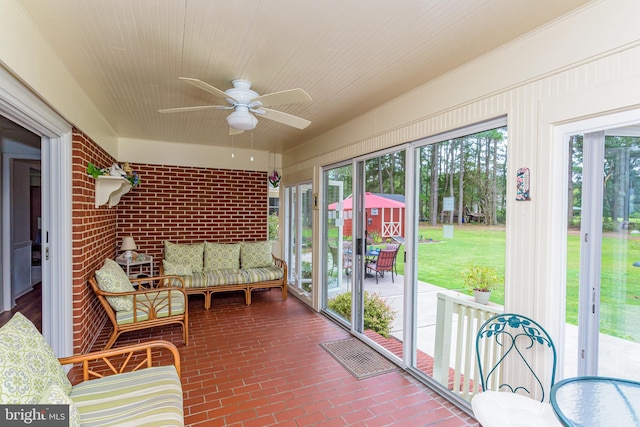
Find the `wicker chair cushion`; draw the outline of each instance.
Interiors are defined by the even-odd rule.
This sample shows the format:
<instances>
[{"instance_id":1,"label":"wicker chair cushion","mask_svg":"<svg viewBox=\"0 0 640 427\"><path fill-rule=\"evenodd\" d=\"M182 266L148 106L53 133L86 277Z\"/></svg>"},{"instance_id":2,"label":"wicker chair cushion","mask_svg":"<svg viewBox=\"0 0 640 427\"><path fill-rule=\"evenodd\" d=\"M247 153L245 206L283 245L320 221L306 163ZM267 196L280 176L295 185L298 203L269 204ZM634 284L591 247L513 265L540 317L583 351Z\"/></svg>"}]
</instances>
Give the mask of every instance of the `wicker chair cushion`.
<instances>
[{"instance_id":1,"label":"wicker chair cushion","mask_svg":"<svg viewBox=\"0 0 640 427\"><path fill-rule=\"evenodd\" d=\"M170 262L178 264L190 264L193 272L203 272L203 262L204 244L175 244L166 240L164 243L164 258Z\"/></svg>"},{"instance_id":2,"label":"wicker chair cushion","mask_svg":"<svg viewBox=\"0 0 640 427\"><path fill-rule=\"evenodd\" d=\"M0 404L33 404L38 403L51 384L55 384L68 394L72 386L52 349L34 325L18 311L0 330Z\"/></svg>"},{"instance_id":3,"label":"wicker chair cushion","mask_svg":"<svg viewBox=\"0 0 640 427\"><path fill-rule=\"evenodd\" d=\"M170 316L183 314L185 310L185 305L184 294L181 292L171 292L171 307L169 307L169 300L167 297L170 291L149 292L145 296L139 295L136 300L137 304L136 322L144 321L149 319L149 306L152 305L157 318L162 318ZM116 312L116 320L119 325L134 323L134 312L132 310L127 312L123 311Z\"/></svg>"},{"instance_id":4,"label":"wicker chair cushion","mask_svg":"<svg viewBox=\"0 0 640 427\"><path fill-rule=\"evenodd\" d=\"M236 269L240 268L240 244L223 244L204 242L204 271L210 271L224 269Z\"/></svg>"},{"instance_id":5,"label":"wicker chair cushion","mask_svg":"<svg viewBox=\"0 0 640 427\"><path fill-rule=\"evenodd\" d=\"M110 425L115 426L149 426L153 425L172 426L183 426L183 400L181 383L174 366L156 366L131 372L85 381L73 387L70 395L81 416L83 427L88 426Z\"/></svg>"},{"instance_id":6,"label":"wicker chair cushion","mask_svg":"<svg viewBox=\"0 0 640 427\"><path fill-rule=\"evenodd\" d=\"M263 241L263 242L241 243L240 257L241 259L241 268L245 269L261 267L267 267L273 265L273 261L271 253L272 246L270 241Z\"/></svg>"},{"instance_id":7,"label":"wicker chair cushion","mask_svg":"<svg viewBox=\"0 0 640 427\"><path fill-rule=\"evenodd\" d=\"M130 292L135 290L122 268L114 260L107 259L101 269L96 271L96 275L98 286L102 291L109 292ZM132 296L115 297L107 295L106 299L115 311L129 311L133 309L133 300Z\"/></svg>"}]
</instances>

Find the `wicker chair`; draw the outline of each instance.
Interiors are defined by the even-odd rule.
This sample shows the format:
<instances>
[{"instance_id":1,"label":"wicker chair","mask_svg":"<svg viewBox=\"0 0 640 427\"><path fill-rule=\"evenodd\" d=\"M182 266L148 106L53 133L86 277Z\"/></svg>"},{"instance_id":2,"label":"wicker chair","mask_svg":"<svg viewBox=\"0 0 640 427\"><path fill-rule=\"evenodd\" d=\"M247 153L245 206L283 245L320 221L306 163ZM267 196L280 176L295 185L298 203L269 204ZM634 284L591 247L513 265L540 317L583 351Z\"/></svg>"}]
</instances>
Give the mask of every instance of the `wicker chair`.
<instances>
[{"instance_id":1,"label":"wicker chair","mask_svg":"<svg viewBox=\"0 0 640 427\"><path fill-rule=\"evenodd\" d=\"M104 349L110 349L122 333L172 324L182 325L184 345L188 345L188 302L182 279L178 276L166 276L147 278L130 279L132 284L138 290L127 292L107 292L100 289L95 276L88 281L91 287L101 304L113 326L113 331ZM134 310L129 311L115 311L106 297L132 297ZM176 280L166 280L169 279L176 279L183 287L169 286L170 282L175 284Z\"/></svg>"}]
</instances>

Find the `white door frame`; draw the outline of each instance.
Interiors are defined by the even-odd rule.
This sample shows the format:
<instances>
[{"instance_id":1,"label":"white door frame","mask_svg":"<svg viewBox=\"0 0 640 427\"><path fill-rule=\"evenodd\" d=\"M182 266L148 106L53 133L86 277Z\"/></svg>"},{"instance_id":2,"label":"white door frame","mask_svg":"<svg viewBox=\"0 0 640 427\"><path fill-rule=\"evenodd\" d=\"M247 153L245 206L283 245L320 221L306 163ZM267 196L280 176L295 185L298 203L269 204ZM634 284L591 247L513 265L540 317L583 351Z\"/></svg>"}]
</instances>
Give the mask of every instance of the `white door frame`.
<instances>
[{"instance_id":1,"label":"white door frame","mask_svg":"<svg viewBox=\"0 0 640 427\"><path fill-rule=\"evenodd\" d=\"M42 313L43 335L58 357L71 355L73 351L72 256L72 127L67 122L7 71L0 66L0 114L41 137L42 191ZM3 272L10 268L10 259L3 255L2 260ZM3 225L1 232L4 236L10 231ZM9 207L3 206L3 210Z\"/></svg>"},{"instance_id":2,"label":"white door frame","mask_svg":"<svg viewBox=\"0 0 640 427\"><path fill-rule=\"evenodd\" d=\"M12 260L14 241L12 233L12 219L11 192L13 187L12 182L13 177L12 168L13 160L30 160L41 161L41 155L34 155L7 153L2 153L2 199L1 206L3 207L2 212L2 234L1 253L2 265L2 278L3 306L1 311L9 311L14 307L15 301L12 288L13 266Z\"/></svg>"},{"instance_id":3,"label":"white door frame","mask_svg":"<svg viewBox=\"0 0 640 427\"><path fill-rule=\"evenodd\" d=\"M554 140L562 149L564 153L568 152L569 139L572 135L581 134L591 134L612 129L625 127L640 123L640 108L608 114L572 122L554 127ZM579 347L578 354L568 356L576 357L578 368L578 375L588 375L597 366L598 342L598 337L592 335L588 336L582 334L590 334L582 327L579 332L581 345L593 349L589 355L585 350L584 356ZM565 360L566 344L564 330L560 330L559 361ZM593 316L578 319L583 325L592 322L591 333L597 335L599 325L593 326L594 322L598 324L598 319ZM602 217L595 217L587 221L591 232L598 229ZM597 305L592 308L598 313L599 295L582 296L584 300L592 300ZM564 378L564 367L561 363L558 367L558 378ZM562 308L566 307L566 293L562 291ZM566 317L562 314L562 324ZM591 271L588 274L600 274ZM581 233L581 240L586 239ZM597 263L601 260L598 254ZM580 292L588 292L582 289L582 285ZM592 263L597 261L592 258ZM590 283L594 283L592 277ZM566 170L566 166L561 166ZM599 277L595 278L599 282ZM593 226L596 221L597 225Z\"/></svg>"},{"instance_id":4,"label":"white door frame","mask_svg":"<svg viewBox=\"0 0 640 427\"><path fill-rule=\"evenodd\" d=\"M580 245L580 271L578 321L578 375L597 375L599 347L599 335L600 291L602 251L602 214L604 189L602 183L605 149L604 139L605 135L604 131L584 133L583 142L583 188L581 218Z\"/></svg>"}]
</instances>

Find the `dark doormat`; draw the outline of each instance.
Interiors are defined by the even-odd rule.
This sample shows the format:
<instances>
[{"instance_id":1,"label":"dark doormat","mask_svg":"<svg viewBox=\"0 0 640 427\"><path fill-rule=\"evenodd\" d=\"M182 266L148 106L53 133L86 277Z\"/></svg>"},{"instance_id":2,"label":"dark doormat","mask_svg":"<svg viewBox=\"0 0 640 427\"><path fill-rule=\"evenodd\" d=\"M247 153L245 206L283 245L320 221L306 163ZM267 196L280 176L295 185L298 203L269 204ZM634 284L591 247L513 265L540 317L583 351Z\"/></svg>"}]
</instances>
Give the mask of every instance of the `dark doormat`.
<instances>
[{"instance_id":1,"label":"dark doormat","mask_svg":"<svg viewBox=\"0 0 640 427\"><path fill-rule=\"evenodd\" d=\"M347 339L319 344L323 348L358 380L367 378L389 372L395 370L396 366L384 357L368 346L356 338Z\"/></svg>"}]
</instances>

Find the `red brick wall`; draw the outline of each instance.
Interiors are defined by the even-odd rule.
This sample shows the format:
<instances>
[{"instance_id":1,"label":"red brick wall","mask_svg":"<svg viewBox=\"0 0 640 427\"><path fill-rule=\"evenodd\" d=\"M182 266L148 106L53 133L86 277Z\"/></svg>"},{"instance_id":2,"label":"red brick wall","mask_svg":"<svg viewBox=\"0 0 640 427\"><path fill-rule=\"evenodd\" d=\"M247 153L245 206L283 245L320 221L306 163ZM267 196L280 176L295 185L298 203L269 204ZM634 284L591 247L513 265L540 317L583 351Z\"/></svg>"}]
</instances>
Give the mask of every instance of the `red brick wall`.
<instances>
[{"instance_id":1,"label":"red brick wall","mask_svg":"<svg viewBox=\"0 0 640 427\"><path fill-rule=\"evenodd\" d=\"M114 256L115 252L117 225L117 209L103 207L95 208L95 183L93 178L87 175L86 170L88 161L102 168L113 163L114 159L82 132L74 129L72 139L72 165L73 169L72 184L73 223L72 227L73 249L73 330L74 354L88 352L107 318L87 282L94 272L102 266L105 258Z\"/></svg>"},{"instance_id":2,"label":"red brick wall","mask_svg":"<svg viewBox=\"0 0 640 427\"><path fill-rule=\"evenodd\" d=\"M101 168L111 165L115 160L85 134L74 128L73 137L73 197L73 289L74 353L88 352L107 318L87 282L96 270L100 268L106 258L113 258L123 236L133 235L140 251L154 256L154 269L158 272L164 240L182 243L207 241L226 242L266 240L267 236L268 189L266 172L133 164L133 169L141 175L141 185L122 197L120 204L112 208L104 206L95 209L95 181L85 173L88 161Z\"/></svg>"},{"instance_id":3,"label":"red brick wall","mask_svg":"<svg viewBox=\"0 0 640 427\"><path fill-rule=\"evenodd\" d=\"M123 236L133 235L140 252L154 256L154 268L157 273L162 255L163 241L167 240L177 243L191 243L204 241L221 242L255 241L267 239L268 186L266 172L139 164L132 164L133 169L141 176L141 184L124 196L117 207L118 217L117 244L121 242Z\"/></svg>"}]
</instances>

